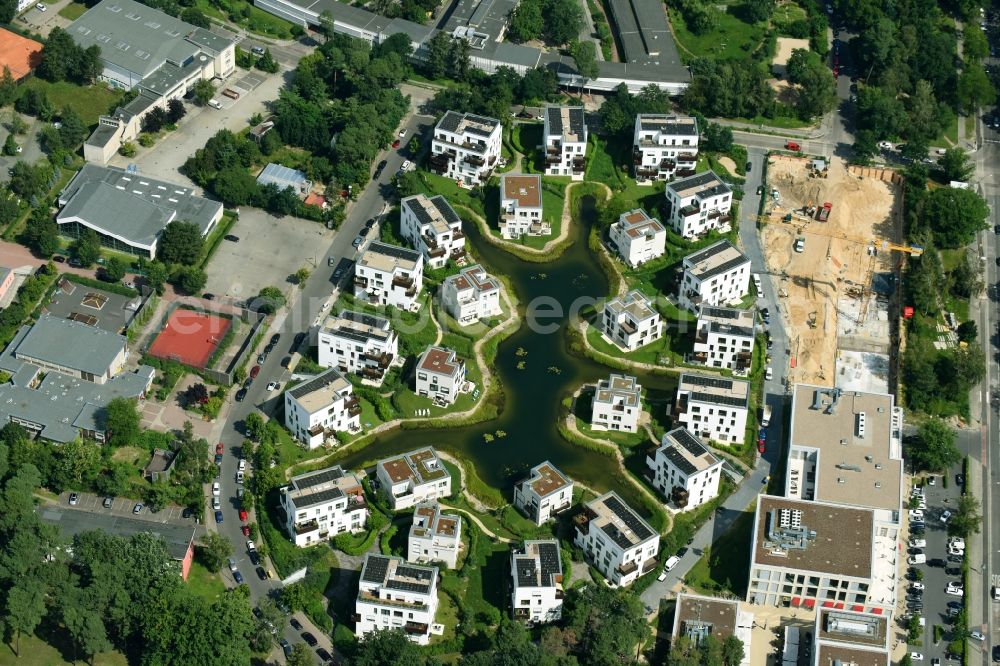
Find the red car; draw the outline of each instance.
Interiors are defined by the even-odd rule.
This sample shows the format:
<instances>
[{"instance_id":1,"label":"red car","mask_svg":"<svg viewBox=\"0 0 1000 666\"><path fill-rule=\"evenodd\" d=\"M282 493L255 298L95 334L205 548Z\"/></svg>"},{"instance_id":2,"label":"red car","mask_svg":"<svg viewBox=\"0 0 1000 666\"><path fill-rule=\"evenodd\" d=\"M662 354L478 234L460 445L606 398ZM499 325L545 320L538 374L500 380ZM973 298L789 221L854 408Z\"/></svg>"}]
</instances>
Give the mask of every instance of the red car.
<instances>
[{"instance_id":1,"label":"red car","mask_svg":"<svg viewBox=\"0 0 1000 666\"><path fill-rule=\"evenodd\" d=\"M401 145L401 141L398 139L397 139L393 141L392 146L393 148L397 148Z\"/></svg>"},{"instance_id":2,"label":"red car","mask_svg":"<svg viewBox=\"0 0 1000 666\"><path fill-rule=\"evenodd\" d=\"M250 535L250 528L249 526L245 524L241 526L241 531L244 537L249 537Z\"/></svg>"},{"instance_id":3,"label":"red car","mask_svg":"<svg viewBox=\"0 0 1000 666\"><path fill-rule=\"evenodd\" d=\"M757 444L758 452L762 454L764 453L766 448L766 444L765 440L759 440Z\"/></svg>"},{"instance_id":4,"label":"red car","mask_svg":"<svg viewBox=\"0 0 1000 666\"><path fill-rule=\"evenodd\" d=\"M215 450L216 454L222 454L224 451L224 444L220 442L221 443L218 443Z\"/></svg>"},{"instance_id":5,"label":"red car","mask_svg":"<svg viewBox=\"0 0 1000 666\"><path fill-rule=\"evenodd\" d=\"M246 511L244 509L240 509L239 512L239 517L240 521L245 522L248 520L248 516Z\"/></svg>"},{"instance_id":6,"label":"red car","mask_svg":"<svg viewBox=\"0 0 1000 666\"><path fill-rule=\"evenodd\" d=\"M260 365L254 365L249 374L250 379L256 379L256 378L259 374L261 370L261 369Z\"/></svg>"}]
</instances>

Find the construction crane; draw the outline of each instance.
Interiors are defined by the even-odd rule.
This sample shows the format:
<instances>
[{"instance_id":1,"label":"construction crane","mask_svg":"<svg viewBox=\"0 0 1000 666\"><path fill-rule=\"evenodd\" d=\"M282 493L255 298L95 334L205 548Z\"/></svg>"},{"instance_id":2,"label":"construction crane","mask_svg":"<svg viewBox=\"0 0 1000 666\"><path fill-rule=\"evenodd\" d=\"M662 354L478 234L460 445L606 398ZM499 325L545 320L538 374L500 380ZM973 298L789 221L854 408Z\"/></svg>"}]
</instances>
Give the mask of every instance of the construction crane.
<instances>
[{"instance_id":1,"label":"construction crane","mask_svg":"<svg viewBox=\"0 0 1000 666\"><path fill-rule=\"evenodd\" d=\"M834 238L845 241L865 245L871 245L881 250L893 250L903 252L913 256L921 256L924 251L923 246L899 244L875 238L869 238L853 237L823 226L812 225L808 228L792 224L788 220L787 213L781 221L794 227L798 232ZM792 211L791 216L812 222L811 218L807 218L800 213Z\"/></svg>"}]
</instances>

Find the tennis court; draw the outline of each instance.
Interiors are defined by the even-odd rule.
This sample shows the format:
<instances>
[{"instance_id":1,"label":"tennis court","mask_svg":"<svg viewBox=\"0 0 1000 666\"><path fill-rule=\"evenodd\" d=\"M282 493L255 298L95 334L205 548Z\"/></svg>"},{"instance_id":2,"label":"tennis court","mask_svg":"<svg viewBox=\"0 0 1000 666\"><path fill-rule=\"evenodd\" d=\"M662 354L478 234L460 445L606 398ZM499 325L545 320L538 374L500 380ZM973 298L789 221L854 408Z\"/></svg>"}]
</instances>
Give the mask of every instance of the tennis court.
<instances>
[{"instance_id":1,"label":"tennis court","mask_svg":"<svg viewBox=\"0 0 1000 666\"><path fill-rule=\"evenodd\" d=\"M231 320L221 316L179 308L172 312L166 324L149 347L148 352L153 357L168 360L174 360L192 367L203 369L231 326Z\"/></svg>"}]
</instances>

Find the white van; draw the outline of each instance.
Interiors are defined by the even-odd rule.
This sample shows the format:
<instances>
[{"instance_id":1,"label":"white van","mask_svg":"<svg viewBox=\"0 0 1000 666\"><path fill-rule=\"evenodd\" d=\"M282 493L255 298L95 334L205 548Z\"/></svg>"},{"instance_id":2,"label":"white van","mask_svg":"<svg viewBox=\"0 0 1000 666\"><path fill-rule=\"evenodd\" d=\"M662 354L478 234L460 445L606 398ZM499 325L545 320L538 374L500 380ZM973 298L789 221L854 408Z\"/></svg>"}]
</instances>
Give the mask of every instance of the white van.
<instances>
[{"instance_id":1,"label":"white van","mask_svg":"<svg viewBox=\"0 0 1000 666\"><path fill-rule=\"evenodd\" d=\"M670 571L680 562L680 558L675 555L670 557L664 564L664 571Z\"/></svg>"},{"instance_id":2,"label":"white van","mask_svg":"<svg viewBox=\"0 0 1000 666\"><path fill-rule=\"evenodd\" d=\"M752 278L756 291L758 295L762 295L762 284L761 279L759 274L753 272Z\"/></svg>"},{"instance_id":3,"label":"white van","mask_svg":"<svg viewBox=\"0 0 1000 666\"><path fill-rule=\"evenodd\" d=\"M923 553L918 553L908 557L908 564L912 565L919 564L926 564L926 555Z\"/></svg>"},{"instance_id":4,"label":"white van","mask_svg":"<svg viewBox=\"0 0 1000 666\"><path fill-rule=\"evenodd\" d=\"M208 101L208 105L216 109L221 109L222 107L221 103L217 100L216 99L212 99Z\"/></svg>"}]
</instances>

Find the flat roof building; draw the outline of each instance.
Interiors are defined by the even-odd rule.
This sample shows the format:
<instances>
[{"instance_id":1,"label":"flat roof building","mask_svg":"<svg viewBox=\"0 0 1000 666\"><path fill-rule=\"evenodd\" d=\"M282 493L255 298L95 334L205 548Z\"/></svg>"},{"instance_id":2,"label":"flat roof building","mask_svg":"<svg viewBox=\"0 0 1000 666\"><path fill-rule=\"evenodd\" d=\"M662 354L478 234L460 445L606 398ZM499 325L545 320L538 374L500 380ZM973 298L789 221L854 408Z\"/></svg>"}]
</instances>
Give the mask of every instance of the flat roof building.
<instances>
[{"instance_id":1,"label":"flat roof building","mask_svg":"<svg viewBox=\"0 0 1000 666\"><path fill-rule=\"evenodd\" d=\"M714 499L718 494L722 465L721 459L714 454L695 436L685 428L676 428L664 435L660 445L646 462L652 476L651 484L680 510L690 510Z\"/></svg>"},{"instance_id":2,"label":"flat roof building","mask_svg":"<svg viewBox=\"0 0 1000 666\"><path fill-rule=\"evenodd\" d=\"M517 483L514 488L514 504L524 512L537 525L541 525L553 518L559 512L572 506L573 482L547 460L530 469L529 477Z\"/></svg>"},{"instance_id":3,"label":"flat roof building","mask_svg":"<svg viewBox=\"0 0 1000 666\"><path fill-rule=\"evenodd\" d=\"M650 184L657 180L669 180L675 177L686 177L694 174L697 162L699 135L697 120L691 117L661 114L636 114L633 136L633 154L634 174L638 184Z\"/></svg>"},{"instance_id":4,"label":"flat roof building","mask_svg":"<svg viewBox=\"0 0 1000 666\"><path fill-rule=\"evenodd\" d=\"M634 376L611 373L608 379L599 380L595 388L592 404L591 428L600 431L637 432L640 418L642 414L641 387Z\"/></svg>"},{"instance_id":5,"label":"flat roof building","mask_svg":"<svg viewBox=\"0 0 1000 666\"><path fill-rule=\"evenodd\" d=\"M542 236L552 234L551 225L544 220L541 176L537 174L503 174L501 178L499 227L502 236L507 239L516 239L526 235Z\"/></svg>"},{"instance_id":6,"label":"flat roof building","mask_svg":"<svg viewBox=\"0 0 1000 666\"><path fill-rule=\"evenodd\" d=\"M415 310L419 308L418 295L422 289L424 260L423 254L418 251L373 240L366 248L355 266L354 289L354 297L375 305L390 305L403 310Z\"/></svg>"},{"instance_id":7,"label":"flat roof building","mask_svg":"<svg viewBox=\"0 0 1000 666\"><path fill-rule=\"evenodd\" d=\"M582 549L590 562L602 573L610 584L617 586L628 586L640 576L651 571L656 565L655 557L659 547L659 535L614 492L609 492L594 499L584 505L582 512L574 516L575 534L574 543Z\"/></svg>"},{"instance_id":8,"label":"flat roof building","mask_svg":"<svg viewBox=\"0 0 1000 666\"><path fill-rule=\"evenodd\" d=\"M749 409L750 382L718 376L686 372L680 374L674 411L677 421L697 436L727 444L735 444L744 442L746 422Z\"/></svg>"},{"instance_id":9,"label":"flat roof building","mask_svg":"<svg viewBox=\"0 0 1000 666\"><path fill-rule=\"evenodd\" d=\"M750 276L750 260L728 240L722 240L686 256L682 260L683 275L679 286L678 305L695 313L704 305L715 306L722 306L739 303L749 292Z\"/></svg>"},{"instance_id":10,"label":"flat roof building","mask_svg":"<svg viewBox=\"0 0 1000 666\"><path fill-rule=\"evenodd\" d=\"M303 197L309 193L312 187L312 183L303 172L275 163L268 163L261 171L256 180L260 186L273 185L279 190L292 189L298 196Z\"/></svg>"},{"instance_id":11,"label":"flat roof building","mask_svg":"<svg viewBox=\"0 0 1000 666\"><path fill-rule=\"evenodd\" d=\"M356 602L355 624L358 638L379 629L401 629L411 641L424 645L428 644L438 604L437 588L439 574L437 568L410 564L401 558L368 553L363 562Z\"/></svg>"},{"instance_id":12,"label":"flat roof building","mask_svg":"<svg viewBox=\"0 0 1000 666\"><path fill-rule=\"evenodd\" d=\"M324 367L334 367L344 373L353 372L376 384L381 384L389 368L398 356L398 337L388 319L360 312L343 310L335 316L328 317L318 335L318 364Z\"/></svg>"},{"instance_id":13,"label":"flat roof building","mask_svg":"<svg viewBox=\"0 0 1000 666\"><path fill-rule=\"evenodd\" d=\"M474 114L447 111L434 128L429 166L431 170L451 179L458 180L467 186L482 185L497 165L501 152L502 125L499 120ZM489 4L490 0L483 0Z\"/></svg>"},{"instance_id":14,"label":"flat roof building","mask_svg":"<svg viewBox=\"0 0 1000 666\"><path fill-rule=\"evenodd\" d=\"M626 351L632 351L654 342L663 336L664 325L659 312L654 308L651 300L638 290L632 290L624 295L607 301L604 306L602 321L602 333L614 344Z\"/></svg>"},{"instance_id":15,"label":"flat roof building","mask_svg":"<svg viewBox=\"0 0 1000 666\"><path fill-rule=\"evenodd\" d=\"M421 356L417 364L415 376L415 390L418 395L430 398L434 403L440 406L447 406L453 404L464 387L466 376L466 363L452 350L444 347L430 346Z\"/></svg>"},{"instance_id":16,"label":"flat roof building","mask_svg":"<svg viewBox=\"0 0 1000 666\"><path fill-rule=\"evenodd\" d=\"M731 218L730 213L733 200L732 188L712 171L705 171L667 184L665 194L669 213L667 224L685 238L694 238L702 235L711 230L715 230L724 233L730 229Z\"/></svg>"},{"instance_id":17,"label":"flat roof building","mask_svg":"<svg viewBox=\"0 0 1000 666\"><path fill-rule=\"evenodd\" d=\"M563 601L563 574L559 543L557 539L525 541L522 548L513 550L511 557L511 572L513 585L512 598L512 614L514 619L536 624L558 621L561 617Z\"/></svg>"},{"instance_id":18,"label":"flat roof building","mask_svg":"<svg viewBox=\"0 0 1000 666\"><path fill-rule=\"evenodd\" d=\"M747 376L751 367L755 336L754 311L733 308L704 305L699 309L697 327L693 348L689 360L713 368L731 369L736 376Z\"/></svg>"},{"instance_id":19,"label":"flat roof building","mask_svg":"<svg viewBox=\"0 0 1000 666\"><path fill-rule=\"evenodd\" d=\"M77 321L44 313L33 326L23 328L24 334L14 338L8 349L15 359L98 384L105 384L124 369L128 353L128 341L125 336Z\"/></svg>"},{"instance_id":20,"label":"flat roof building","mask_svg":"<svg viewBox=\"0 0 1000 666\"><path fill-rule=\"evenodd\" d=\"M284 395L285 409L285 425L292 434L311 449L319 447L337 432L354 432L360 429L360 418L361 408L357 398L353 393L353 386L336 368L329 368L323 372L288 388Z\"/></svg>"},{"instance_id":21,"label":"flat roof building","mask_svg":"<svg viewBox=\"0 0 1000 666\"><path fill-rule=\"evenodd\" d=\"M813 644L810 648L815 656L814 666L822 666L839 662L843 664L855 664L859 666L889 666L891 662L889 652L889 636L892 630L888 618L881 614L862 612L855 607L845 608L845 604L825 602L817 613L813 635Z\"/></svg>"},{"instance_id":22,"label":"flat roof building","mask_svg":"<svg viewBox=\"0 0 1000 666\"><path fill-rule=\"evenodd\" d=\"M420 502L444 498L451 494L451 476L432 447L427 447L379 461L376 466L376 476L381 492L388 498L392 510L402 510L415 505Z\"/></svg>"},{"instance_id":23,"label":"flat roof building","mask_svg":"<svg viewBox=\"0 0 1000 666\"><path fill-rule=\"evenodd\" d=\"M683 592L677 595L671 636L675 640L684 636L695 645L699 645L706 637L711 636L720 644L733 635L743 643L743 658L740 664L744 666L750 665L752 631L754 627L754 614L745 609L741 601L734 599L726 599Z\"/></svg>"},{"instance_id":24,"label":"flat roof building","mask_svg":"<svg viewBox=\"0 0 1000 666\"><path fill-rule=\"evenodd\" d=\"M297 475L291 478L288 485L281 488L280 501L286 517L285 528L292 541L298 546L308 546L345 532L356 532L363 529L368 515L367 505L360 480L355 474L346 472L338 465Z\"/></svg>"},{"instance_id":25,"label":"flat roof building","mask_svg":"<svg viewBox=\"0 0 1000 666\"><path fill-rule=\"evenodd\" d=\"M408 537L407 562L428 563L440 562L450 569L456 568L459 552L461 548L461 535L462 519L460 515L443 513L441 505L436 501L419 502L415 507L413 517Z\"/></svg>"},{"instance_id":26,"label":"flat roof building","mask_svg":"<svg viewBox=\"0 0 1000 666\"><path fill-rule=\"evenodd\" d=\"M609 237L620 257L626 264L634 268L638 266L661 256L665 253L666 231L662 224L656 219L651 217L642 209L635 209L622 214L609 230Z\"/></svg>"}]
</instances>

